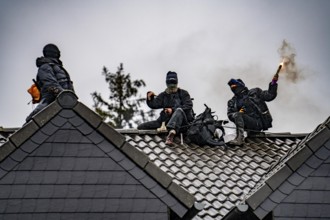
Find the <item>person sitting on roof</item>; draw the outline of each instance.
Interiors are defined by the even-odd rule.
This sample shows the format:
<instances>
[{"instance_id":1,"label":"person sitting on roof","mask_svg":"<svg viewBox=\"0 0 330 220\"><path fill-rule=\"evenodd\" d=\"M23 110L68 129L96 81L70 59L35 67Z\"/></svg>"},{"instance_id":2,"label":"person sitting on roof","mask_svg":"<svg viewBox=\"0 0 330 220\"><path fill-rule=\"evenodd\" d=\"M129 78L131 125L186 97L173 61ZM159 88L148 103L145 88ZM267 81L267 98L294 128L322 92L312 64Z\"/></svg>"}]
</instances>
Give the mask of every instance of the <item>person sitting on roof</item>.
<instances>
[{"instance_id":1,"label":"person sitting on roof","mask_svg":"<svg viewBox=\"0 0 330 220\"><path fill-rule=\"evenodd\" d=\"M58 94L64 90L70 90L74 92L73 84L68 73L64 68L60 59L60 51L56 45L52 44L47 44L43 49L43 57L36 58L36 66L38 67L38 71L36 81L40 91L41 97L40 103L38 105L31 113L26 119L26 123L33 118L32 117L48 105L55 100Z\"/></svg>"},{"instance_id":2,"label":"person sitting on roof","mask_svg":"<svg viewBox=\"0 0 330 220\"><path fill-rule=\"evenodd\" d=\"M268 90L262 90L259 88L248 89L245 84L241 79L230 79L228 83L234 95L227 103L227 114L229 119L235 123L236 127L236 138L228 143L228 144L241 146L244 142L244 129L247 129L251 131L259 131L266 130L272 126L272 117L265 102L266 101L271 101L275 99L277 95L277 78L273 78L272 82L269 85Z\"/></svg>"},{"instance_id":3,"label":"person sitting on roof","mask_svg":"<svg viewBox=\"0 0 330 220\"><path fill-rule=\"evenodd\" d=\"M176 72L169 71L166 76L166 82L167 88L162 92L156 96L154 92L147 92L147 105L152 109L164 109L160 112L160 116L157 120L143 123L138 126L138 129L156 129L161 127L163 122L164 122L169 133L166 140L166 144L172 145L174 136L179 132L181 127L186 125L194 119L193 108L193 103L189 93L185 90L178 87L178 78Z\"/></svg>"}]
</instances>

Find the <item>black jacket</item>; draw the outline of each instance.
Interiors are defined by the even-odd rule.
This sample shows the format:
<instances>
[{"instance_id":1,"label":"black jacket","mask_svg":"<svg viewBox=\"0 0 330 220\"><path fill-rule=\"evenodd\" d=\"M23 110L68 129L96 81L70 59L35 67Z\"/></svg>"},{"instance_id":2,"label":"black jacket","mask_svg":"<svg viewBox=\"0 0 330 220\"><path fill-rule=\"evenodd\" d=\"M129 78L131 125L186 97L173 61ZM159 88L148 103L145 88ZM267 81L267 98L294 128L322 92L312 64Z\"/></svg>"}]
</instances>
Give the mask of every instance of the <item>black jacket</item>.
<instances>
[{"instance_id":1,"label":"black jacket","mask_svg":"<svg viewBox=\"0 0 330 220\"><path fill-rule=\"evenodd\" d=\"M270 83L268 90L262 90L259 88L255 88L251 89L245 88L240 95L236 95L229 100L227 106L227 112L228 118L232 121L234 121L234 114L238 112L242 108L244 109L244 113L254 118L258 118L262 120L264 125L263 124L264 129L271 127L272 118L269 112L268 107L266 103L275 99L277 95L277 89L278 85ZM267 122L263 120L269 120Z\"/></svg>"},{"instance_id":2,"label":"black jacket","mask_svg":"<svg viewBox=\"0 0 330 220\"><path fill-rule=\"evenodd\" d=\"M59 93L64 90L69 90L74 91L73 84L67 71L63 68L62 63L60 60L49 58L41 57L36 59L36 64L38 68L37 79L37 83L41 91L41 95L42 99L46 99L46 100L50 101L54 100Z\"/></svg>"},{"instance_id":3,"label":"black jacket","mask_svg":"<svg viewBox=\"0 0 330 220\"><path fill-rule=\"evenodd\" d=\"M185 112L188 122L190 122L194 119L193 112L193 103L189 93L185 90L178 88L177 92L175 93L168 93L165 89L165 91L160 93L159 95L151 97L151 101L147 99L147 105L152 109L159 109L172 108L173 112L178 108L180 108ZM158 120L167 122L170 118L164 111L161 111L160 116Z\"/></svg>"}]
</instances>

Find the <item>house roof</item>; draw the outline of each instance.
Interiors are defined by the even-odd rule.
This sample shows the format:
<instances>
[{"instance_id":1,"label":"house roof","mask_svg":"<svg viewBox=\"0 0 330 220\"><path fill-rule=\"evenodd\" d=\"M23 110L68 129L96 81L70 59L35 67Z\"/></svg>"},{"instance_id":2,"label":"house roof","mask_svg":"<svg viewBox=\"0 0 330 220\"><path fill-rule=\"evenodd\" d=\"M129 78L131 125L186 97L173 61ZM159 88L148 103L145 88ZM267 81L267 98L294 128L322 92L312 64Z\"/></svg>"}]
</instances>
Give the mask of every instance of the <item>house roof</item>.
<instances>
[{"instance_id":1,"label":"house roof","mask_svg":"<svg viewBox=\"0 0 330 220\"><path fill-rule=\"evenodd\" d=\"M288 133L278 134L262 134L247 138L244 146L240 147L226 148L222 146L213 147L182 143L178 137L175 141L177 143L173 146L165 146L165 135L150 132L146 134L142 131L135 130L119 131L124 134L128 143L147 154L150 160L154 162L161 169L172 177L176 183L182 186L195 196L198 202L205 204L204 209L193 219L221 219L232 209L238 204L246 200L246 196L263 178L268 172L274 164L276 164L301 142L306 135L304 134L297 134L293 135Z\"/></svg>"},{"instance_id":2,"label":"house roof","mask_svg":"<svg viewBox=\"0 0 330 220\"><path fill-rule=\"evenodd\" d=\"M202 204L198 203L192 194L174 181L172 177L154 164L146 154L131 145L124 136L111 127L104 123L98 115L78 101L74 93L67 91L61 93L55 101L39 113L29 122L10 136L8 141L0 147L0 198L0 212L12 214L23 212L35 211L40 213L65 211L69 213L82 212L95 213L111 211L109 207L105 207L104 202L117 206L119 204L114 204L105 197L113 189L104 185L107 181L113 182L118 177L118 186L127 182L134 185L138 184L145 187L144 195L152 194L152 198L157 198L181 218L190 219L203 208ZM160 208L159 203L146 205L138 204L138 211L148 210L161 211L166 215L167 211ZM119 177L111 176L109 170L123 173ZM120 198L124 199L125 190L118 188ZM67 185L77 187L63 190ZM18 196L25 196L17 203ZM88 188L82 191L80 185ZM101 181L103 188L98 186ZM128 203L122 205L131 207ZM77 191L83 194L78 195Z\"/></svg>"},{"instance_id":3,"label":"house roof","mask_svg":"<svg viewBox=\"0 0 330 220\"><path fill-rule=\"evenodd\" d=\"M189 194L181 194L167 188L170 194L176 195L178 200L182 203L192 207L193 201L191 194L198 204L205 204L204 209L195 216L193 220L208 219L222 219L241 204L259 202L254 208L258 208L263 200L258 201L257 192L269 176L274 176L270 184L277 185L281 180L280 172L275 172L285 160L299 154L303 144L313 140L313 134L263 133L248 137L244 146L228 148L221 146L212 147L208 146L198 146L193 144L181 143L180 139L176 137L174 146L165 145L166 134L153 131L144 131L132 129L128 130L115 130L101 122L100 118L83 104L78 102L72 109L107 139L112 141L118 148L132 159L159 183L163 186L167 186L169 181L181 191L184 187ZM38 127L42 127L44 122L55 115L52 110L46 110L42 117L36 116L34 120ZM51 108L57 111L65 107L60 100ZM192 200L185 201L187 196ZM148 161L147 166L144 161Z\"/></svg>"},{"instance_id":4,"label":"house roof","mask_svg":"<svg viewBox=\"0 0 330 220\"><path fill-rule=\"evenodd\" d=\"M330 200L324 200L322 195L326 196L330 196L330 175L329 171L330 165L330 116L325 122L320 125L312 132L303 139L297 146L293 148L275 164L271 168L258 184L247 194L246 204L250 207L252 211L259 219L263 219L270 211L275 211L275 216L279 211L281 215L286 215L290 217L311 218L330 218ZM298 203L300 211L295 213L286 210L292 210L293 203ZM282 203L290 204L291 208L284 209ZM319 205L318 211L310 211L315 209L315 205Z\"/></svg>"}]
</instances>

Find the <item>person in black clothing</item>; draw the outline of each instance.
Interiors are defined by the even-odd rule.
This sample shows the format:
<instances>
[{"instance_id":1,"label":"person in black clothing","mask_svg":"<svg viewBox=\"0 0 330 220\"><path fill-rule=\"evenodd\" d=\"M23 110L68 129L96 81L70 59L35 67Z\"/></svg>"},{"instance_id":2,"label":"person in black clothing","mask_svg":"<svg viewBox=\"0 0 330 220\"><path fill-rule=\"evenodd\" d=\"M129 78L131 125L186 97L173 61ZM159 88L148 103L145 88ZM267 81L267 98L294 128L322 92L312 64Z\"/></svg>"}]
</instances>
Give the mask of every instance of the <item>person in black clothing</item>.
<instances>
[{"instance_id":1,"label":"person in black clothing","mask_svg":"<svg viewBox=\"0 0 330 220\"><path fill-rule=\"evenodd\" d=\"M156 96L154 92L147 92L147 105L152 109L164 109L160 112L160 116L157 120L143 123L138 126L138 129L155 129L160 128L163 122L165 122L167 130L170 130L165 143L169 145L173 144L173 139L176 134L180 131L181 127L186 125L194 119L193 109L193 105L192 100L189 93L185 90L178 87L178 78L176 72L169 71L166 76L166 82L167 88L162 92Z\"/></svg>"},{"instance_id":2,"label":"person in black clothing","mask_svg":"<svg viewBox=\"0 0 330 220\"><path fill-rule=\"evenodd\" d=\"M40 92L41 96L41 100L37 107L36 107L26 119L26 123L33 118L32 117L48 105L55 100L59 93L65 90L70 90L74 92L73 84L68 73L64 68L60 59L60 51L56 45L52 44L47 44L43 49L43 57L36 58L36 66L38 67L38 71L36 79Z\"/></svg>"},{"instance_id":3,"label":"person in black clothing","mask_svg":"<svg viewBox=\"0 0 330 220\"><path fill-rule=\"evenodd\" d=\"M236 127L236 131L237 135L235 139L229 142L228 144L241 146L244 142L244 129L255 131L259 131L266 130L272 126L272 117L267 106L265 102L271 101L275 99L277 95L277 78L274 77L272 81L269 85L268 90L262 90L259 88L254 88L249 90L241 79L231 79L228 83L234 95L227 103L227 114L229 119L235 123Z\"/></svg>"}]
</instances>

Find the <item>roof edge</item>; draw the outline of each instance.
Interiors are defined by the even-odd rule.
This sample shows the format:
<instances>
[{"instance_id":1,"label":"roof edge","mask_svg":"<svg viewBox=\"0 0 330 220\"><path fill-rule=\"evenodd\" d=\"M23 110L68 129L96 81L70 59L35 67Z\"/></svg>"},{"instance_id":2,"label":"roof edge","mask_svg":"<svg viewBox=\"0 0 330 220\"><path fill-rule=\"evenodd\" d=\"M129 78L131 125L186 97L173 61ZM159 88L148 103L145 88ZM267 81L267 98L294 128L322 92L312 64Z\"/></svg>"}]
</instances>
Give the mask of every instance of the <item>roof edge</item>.
<instances>
[{"instance_id":1,"label":"roof edge","mask_svg":"<svg viewBox=\"0 0 330 220\"><path fill-rule=\"evenodd\" d=\"M247 195L246 202L256 215L258 211L258 207L263 204L272 193L279 189L280 186L287 181L290 176L294 175L297 170L310 158L326 143L330 140L330 116L325 122L317 126L317 128L303 140L299 143L297 147L282 159L262 178L263 181L256 185ZM268 213L263 213L264 216Z\"/></svg>"}]
</instances>

